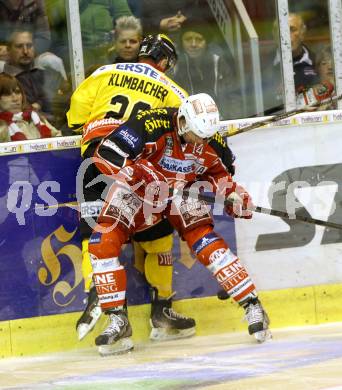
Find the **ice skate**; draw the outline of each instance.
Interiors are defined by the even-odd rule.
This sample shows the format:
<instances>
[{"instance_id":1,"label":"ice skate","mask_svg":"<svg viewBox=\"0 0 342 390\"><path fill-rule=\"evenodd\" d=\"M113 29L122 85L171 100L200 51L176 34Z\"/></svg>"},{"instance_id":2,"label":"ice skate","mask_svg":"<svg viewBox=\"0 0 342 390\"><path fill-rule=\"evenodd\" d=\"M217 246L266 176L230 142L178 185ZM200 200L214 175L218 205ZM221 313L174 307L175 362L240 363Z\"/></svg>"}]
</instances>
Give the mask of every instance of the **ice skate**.
<instances>
[{"instance_id":1,"label":"ice skate","mask_svg":"<svg viewBox=\"0 0 342 390\"><path fill-rule=\"evenodd\" d=\"M132 330L131 326L128 320L127 313L123 310L117 310L117 311L108 313L109 319L109 323L106 329L95 339L95 343L98 347L99 354L102 356L114 355L118 354L125 353L133 349L134 346L132 340L131 341Z\"/></svg>"},{"instance_id":2,"label":"ice skate","mask_svg":"<svg viewBox=\"0 0 342 390\"><path fill-rule=\"evenodd\" d=\"M99 303L95 287L92 287L89 292L86 304L86 307L80 318L78 320L76 325L76 329L78 334L78 339L81 340L93 329L96 323L100 317L102 313Z\"/></svg>"},{"instance_id":3,"label":"ice skate","mask_svg":"<svg viewBox=\"0 0 342 390\"><path fill-rule=\"evenodd\" d=\"M195 320L184 316L178 313L171 308L172 302L171 298L167 299L158 299L158 294L157 289L153 288L151 291L152 302L151 300L151 315L150 322L152 329L150 335L150 339L154 341L159 341L180 339L190 337L195 334Z\"/></svg>"},{"instance_id":4,"label":"ice skate","mask_svg":"<svg viewBox=\"0 0 342 390\"><path fill-rule=\"evenodd\" d=\"M272 335L269 329L269 322L270 324L269 318L267 314L263 308L259 300L256 298L250 301L245 307L245 317L248 323L248 328L249 334L254 336L259 343L261 343L272 338Z\"/></svg>"}]
</instances>

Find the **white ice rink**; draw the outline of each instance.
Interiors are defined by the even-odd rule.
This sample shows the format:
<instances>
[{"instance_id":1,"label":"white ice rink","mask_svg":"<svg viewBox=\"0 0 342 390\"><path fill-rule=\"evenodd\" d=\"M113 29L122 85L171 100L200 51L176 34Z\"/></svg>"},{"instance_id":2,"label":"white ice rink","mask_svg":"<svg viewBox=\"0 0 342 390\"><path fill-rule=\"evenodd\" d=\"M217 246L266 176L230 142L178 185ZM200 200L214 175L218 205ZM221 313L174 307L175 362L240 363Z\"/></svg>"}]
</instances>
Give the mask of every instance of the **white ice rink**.
<instances>
[{"instance_id":1,"label":"white ice rink","mask_svg":"<svg viewBox=\"0 0 342 390\"><path fill-rule=\"evenodd\" d=\"M342 390L342 323L286 329L273 331L273 340L261 345L255 344L252 338L244 333L227 334L214 336L196 337L190 339L157 343L138 344L133 352L124 355L101 358L95 348L81 351L30 358L8 358L0 361L0 389L58 389L68 390L75 389L126 390L148 389L179 390L183 389L276 390Z\"/></svg>"}]
</instances>

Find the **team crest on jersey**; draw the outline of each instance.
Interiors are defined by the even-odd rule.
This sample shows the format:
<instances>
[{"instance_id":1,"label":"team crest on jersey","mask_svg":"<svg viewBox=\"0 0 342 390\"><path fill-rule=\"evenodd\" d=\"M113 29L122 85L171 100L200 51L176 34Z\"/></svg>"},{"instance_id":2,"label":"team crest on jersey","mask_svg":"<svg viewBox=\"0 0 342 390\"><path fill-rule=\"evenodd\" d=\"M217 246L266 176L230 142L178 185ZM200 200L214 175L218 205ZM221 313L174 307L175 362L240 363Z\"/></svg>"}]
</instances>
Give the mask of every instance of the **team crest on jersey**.
<instances>
[{"instance_id":1,"label":"team crest on jersey","mask_svg":"<svg viewBox=\"0 0 342 390\"><path fill-rule=\"evenodd\" d=\"M129 190L117 188L114 192L110 201L110 204L105 208L104 213L104 217L109 217L115 220L124 225L128 228L134 225L134 218L137 213L142 205L142 202L138 199L136 195Z\"/></svg>"}]
</instances>

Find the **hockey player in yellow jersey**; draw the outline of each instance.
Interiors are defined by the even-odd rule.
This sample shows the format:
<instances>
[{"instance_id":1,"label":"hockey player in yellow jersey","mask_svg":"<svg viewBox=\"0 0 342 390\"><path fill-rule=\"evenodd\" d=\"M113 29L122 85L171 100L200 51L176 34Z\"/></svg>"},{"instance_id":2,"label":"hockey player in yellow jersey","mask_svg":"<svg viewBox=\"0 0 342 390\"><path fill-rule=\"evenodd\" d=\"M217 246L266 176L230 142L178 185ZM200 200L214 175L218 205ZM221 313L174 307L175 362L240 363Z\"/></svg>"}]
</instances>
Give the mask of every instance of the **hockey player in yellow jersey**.
<instances>
[{"instance_id":1,"label":"hockey player in yellow jersey","mask_svg":"<svg viewBox=\"0 0 342 390\"><path fill-rule=\"evenodd\" d=\"M82 82L72 95L70 109L67 115L69 126L76 130L82 130L82 154L84 158L92 157L97 145L104 135L136 113L141 110L168 106L179 107L182 100L189 94L163 73L173 67L177 59L176 51L172 42L166 35L159 34L155 36L148 36L142 41L138 57L138 63L118 63L100 67L92 75ZM195 321L191 318L185 317L173 311L171 307L172 285L172 235L173 229L166 219L155 226L136 235L134 246L145 254L144 270L146 278L151 286L151 329L150 339L155 340L188 337L195 333ZM95 289L92 285L92 270L88 250L88 242L92 230L88 222L96 219L98 213L101 209L101 199L105 198L106 183L99 182L89 188L89 183L100 174L95 165L90 165L84 174L82 186L80 227L82 239L82 270L85 282L85 290L88 294L87 306L76 326L79 339L85 337L95 324L101 314ZM169 258L168 262L159 260Z\"/></svg>"},{"instance_id":2,"label":"hockey player in yellow jersey","mask_svg":"<svg viewBox=\"0 0 342 390\"><path fill-rule=\"evenodd\" d=\"M68 123L74 130L83 128L82 154L93 139L103 136L104 131L100 132L104 126L113 125L126 121L129 117L141 110L168 106L173 107L178 107L183 99L189 94L163 73L173 67L177 59L176 51L172 42L166 35L160 34L156 36L149 36L142 41L137 63L119 63L102 66L80 84L71 97L70 111L67 113Z\"/></svg>"}]
</instances>

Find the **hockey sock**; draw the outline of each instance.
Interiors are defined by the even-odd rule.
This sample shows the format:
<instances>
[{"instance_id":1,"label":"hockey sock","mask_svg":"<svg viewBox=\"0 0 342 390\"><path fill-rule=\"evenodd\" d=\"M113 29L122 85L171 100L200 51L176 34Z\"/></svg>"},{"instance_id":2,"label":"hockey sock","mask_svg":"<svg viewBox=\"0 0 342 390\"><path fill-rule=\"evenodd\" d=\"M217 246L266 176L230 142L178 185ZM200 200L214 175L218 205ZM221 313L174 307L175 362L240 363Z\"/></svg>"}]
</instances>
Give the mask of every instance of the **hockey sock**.
<instances>
[{"instance_id":1,"label":"hockey sock","mask_svg":"<svg viewBox=\"0 0 342 390\"><path fill-rule=\"evenodd\" d=\"M202 226L197 229L197 236L203 236L195 241L193 240L194 234L186 238L198 260L207 267L209 271L213 274L222 288L237 302L241 305L247 301L256 297L257 295L254 285L247 271L240 261L228 247L224 240L208 227L204 230Z\"/></svg>"}]
</instances>

